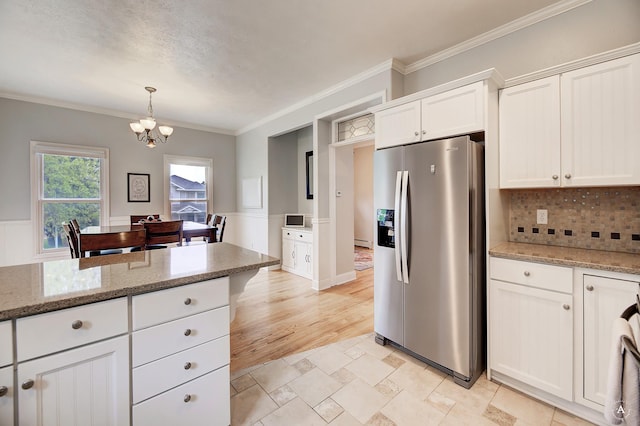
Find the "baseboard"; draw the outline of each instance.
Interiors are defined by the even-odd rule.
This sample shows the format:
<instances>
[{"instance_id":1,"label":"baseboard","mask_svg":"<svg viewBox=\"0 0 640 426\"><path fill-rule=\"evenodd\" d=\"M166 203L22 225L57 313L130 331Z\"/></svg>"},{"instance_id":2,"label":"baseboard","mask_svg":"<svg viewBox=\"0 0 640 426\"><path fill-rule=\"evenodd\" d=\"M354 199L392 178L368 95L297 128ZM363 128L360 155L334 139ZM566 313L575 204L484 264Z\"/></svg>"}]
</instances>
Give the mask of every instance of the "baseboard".
<instances>
[{"instance_id":1,"label":"baseboard","mask_svg":"<svg viewBox=\"0 0 640 426\"><path fill-rule=\"evenodd\" d=\"M355 239L354 242L354 246L363 247L370 249L371 249L373 245L372 241L357 239Z\"/></svg>"},{"instance_id":2,"label":"baseboard","mask_svg":"<svg viewBox=\"0 0 640 426\"><path fill-rule=\"evenodd\" d=\"M333 285L340 285L345 283L350 282L356 279L356 272L357 271L353 270L346 273L341 274L336 276L333 281Z\"/></svg>"}]
</instances>

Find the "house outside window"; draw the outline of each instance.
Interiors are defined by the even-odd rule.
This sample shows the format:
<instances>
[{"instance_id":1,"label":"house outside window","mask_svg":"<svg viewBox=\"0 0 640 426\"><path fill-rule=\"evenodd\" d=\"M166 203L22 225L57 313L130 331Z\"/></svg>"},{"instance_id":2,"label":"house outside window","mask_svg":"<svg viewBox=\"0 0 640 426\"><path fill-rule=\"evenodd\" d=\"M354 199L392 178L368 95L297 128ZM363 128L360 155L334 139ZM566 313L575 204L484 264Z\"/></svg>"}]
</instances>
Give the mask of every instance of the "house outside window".
<instances>
[{"instance_id":1,"label":"house outside window","mask_svg":"<svg viewBox=\"0 0 640 426\"><path fill-rule=\"evenodd\" d=\"M168 204L170 211L171 220L183 220L204 223L208 214L212 209L212 159L165 155L165 172L167 176L166 180L168 188Z\"/></svg>"},{"instance_id":2,"label":"house outside window","mask_svg":"<svg viewBox=\"0 0 640 426\"><path fill-rule=\"evenodd\" d=\"M35 227L34 233L37 256L58 255L63 251L68 251L68 243L62 227L62 223L68 223L72 219L76 219L81 228L92 225L99 225L108 221L108 149L31 141L32 179L32 217Z\"/></svg>"}]
</instances>

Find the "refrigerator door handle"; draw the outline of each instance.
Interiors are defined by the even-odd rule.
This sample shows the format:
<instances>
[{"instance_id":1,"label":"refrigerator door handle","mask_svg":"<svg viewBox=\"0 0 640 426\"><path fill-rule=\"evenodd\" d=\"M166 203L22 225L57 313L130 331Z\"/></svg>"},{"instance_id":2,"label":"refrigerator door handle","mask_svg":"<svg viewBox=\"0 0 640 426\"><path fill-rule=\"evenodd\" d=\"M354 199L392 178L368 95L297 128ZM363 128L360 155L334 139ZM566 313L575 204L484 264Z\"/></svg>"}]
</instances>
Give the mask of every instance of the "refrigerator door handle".
<instances>
[{"instance_id":1,"label":"refrigerator door handle","mask_svg":"<svg viewBox=\"0 0 640 426\"><path fill-rule=\"evenodd\" d=\"M400 241L400 217L401 195L402 172L398 171L396 176L395 197L394 233L395 247L394 251L395 253L395 259L397 279L399 281L403 281L401 262Z\"/></svg>"},{"instance_id":2,"label":"refrigerator door handle","mask_svg":"<svg viewBox=\"0 0 640 426\"><path fill-rule=\"evenodd\" d=\"M408 215L408 171L403 171L402 184L401 207L401 216L400 220L401 224L401 237L400 244L401 246L402 274L404 284L409 284L408 257L408 246L407 239L408 231L407 227Z\"/></svg>"}]
</instances>

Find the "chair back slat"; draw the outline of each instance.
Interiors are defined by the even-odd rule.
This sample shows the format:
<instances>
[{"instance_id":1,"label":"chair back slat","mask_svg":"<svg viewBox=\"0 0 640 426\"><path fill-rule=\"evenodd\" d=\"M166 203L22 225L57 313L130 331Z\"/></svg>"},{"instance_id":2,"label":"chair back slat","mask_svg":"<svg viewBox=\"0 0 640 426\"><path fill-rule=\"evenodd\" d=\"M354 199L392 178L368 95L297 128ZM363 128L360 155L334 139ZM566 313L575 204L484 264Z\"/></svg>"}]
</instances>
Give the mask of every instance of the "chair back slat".
<instances>
[{"instance_id":1,"label":"chair back slat","mask_svg":"<svg viewBox=\"0 0 640 426\"><path fill-rule=\"evenodd\" d=\"M144 227L146 231L146 244L148 245L172 243L178 243L178 245L182 245L183 233L183 220L177 220L175 221L149 222L144 222Z\"/></svg>"},{"instance_id":2,"label":"chair back slat","mask_svg":"<svg viewBox=\"0 0 640 426\"><path fill-rule=\"evenodd\" d=\"M63 229L65 233L72 258L79 258L80 256L78 249L78 244L77 237L75 232L70 224L63 224Z\"/></svg>"},{"instance_id":3,"label":"chair back slat","mask_svg":"<svg viewBox=\"0 0 640 426\"><path fill-rule=\"evenodd\" d=\"M216 215L213 215L211 222L212 225L216 226L217 230L217 236L216 241L218 242L222 242L223 240L224 231L226 223L226 216L222 215Z\"/></svg>"},{"instance_id":4,"label":"chair back slat","mask_svg":"<svg viewBox=\"0 0 640 426\"><path fill-rule=\"evenodd\" d=\"M140 247L144 249L146 242L146 230L143 228L129 231L101 234L80 234L80 249L82 253L89 251L98 251L108 249L115 249L133 247Z\"/></svg>"}]
</instances>

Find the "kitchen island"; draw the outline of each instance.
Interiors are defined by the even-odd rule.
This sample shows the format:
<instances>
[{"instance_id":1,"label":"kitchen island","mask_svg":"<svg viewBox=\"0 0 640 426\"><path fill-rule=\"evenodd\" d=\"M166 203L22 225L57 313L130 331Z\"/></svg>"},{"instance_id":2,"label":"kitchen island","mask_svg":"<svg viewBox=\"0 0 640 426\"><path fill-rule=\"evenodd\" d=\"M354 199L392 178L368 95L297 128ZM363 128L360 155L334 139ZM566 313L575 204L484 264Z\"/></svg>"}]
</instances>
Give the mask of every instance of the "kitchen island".
<instances>
[{"instance_id":1,"label":"kitchen island","mask_svg":"<svg viewBox=\"0 0 640 426\"><path fill-rule=\"evenodd\" d=\"M215 243L81 259L74 259L0 268L0 425L93 424L117 425L140 424L229 424L229 325L234 316L235 301L248 281L260 268L280 263L277 259L226 243Z\"/></svg>"}]
</instances>

